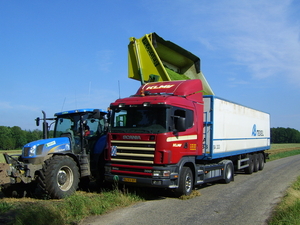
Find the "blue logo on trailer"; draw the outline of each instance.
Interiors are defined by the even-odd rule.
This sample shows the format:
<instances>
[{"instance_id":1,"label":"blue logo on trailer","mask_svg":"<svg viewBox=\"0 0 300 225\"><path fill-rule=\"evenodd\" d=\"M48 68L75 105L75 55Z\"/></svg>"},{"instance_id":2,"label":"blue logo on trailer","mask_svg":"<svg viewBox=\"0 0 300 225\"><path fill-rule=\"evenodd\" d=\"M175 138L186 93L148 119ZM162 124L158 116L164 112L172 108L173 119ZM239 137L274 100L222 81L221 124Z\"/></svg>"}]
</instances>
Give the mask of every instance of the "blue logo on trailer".
<instances>
[{"instance_id":1,"label":"blue logo on trailer","mask_svg":"<svg viewBox=\"0 0 300 225\"><path fill-rule=\"evenodd\" d=\"M254 124L252 130L252 136L257 136L256 124Z\"/></svg>"}]
</instances>

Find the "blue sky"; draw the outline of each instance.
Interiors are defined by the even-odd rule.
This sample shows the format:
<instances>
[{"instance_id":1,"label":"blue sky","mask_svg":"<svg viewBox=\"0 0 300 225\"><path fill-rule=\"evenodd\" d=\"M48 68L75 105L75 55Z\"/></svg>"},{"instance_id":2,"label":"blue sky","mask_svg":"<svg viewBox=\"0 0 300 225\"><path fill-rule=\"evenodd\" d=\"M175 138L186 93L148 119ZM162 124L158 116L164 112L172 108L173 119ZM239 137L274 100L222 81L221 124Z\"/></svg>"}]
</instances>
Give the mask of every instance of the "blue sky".
<instances>
[{"instance_id":1,"label":"blue sky","mask_svg":"<svg viewBox=\"0 0 300 225\"><path fill-rule=\"evenodd\" d=\"M271 127L290 127L300 131L300 0L262 0L258 1L222 0L215 1L193 0L148 0L72 1L45 0L17 1L0 0L0 75L1 79L0 100L0 126L17 126L27 130L36 129L34 119L38 116L42 116L41 110L45 111L50 118L56 112L78 108L92 107L105 109L120 96L125 97L135 93L140 83L127 77L127 47L130 37L140 38L146 34L155 32L160 36L177 44L201 58L201 69L217 97L218 96L271 114Z\"/></svg>"}]
</instances>

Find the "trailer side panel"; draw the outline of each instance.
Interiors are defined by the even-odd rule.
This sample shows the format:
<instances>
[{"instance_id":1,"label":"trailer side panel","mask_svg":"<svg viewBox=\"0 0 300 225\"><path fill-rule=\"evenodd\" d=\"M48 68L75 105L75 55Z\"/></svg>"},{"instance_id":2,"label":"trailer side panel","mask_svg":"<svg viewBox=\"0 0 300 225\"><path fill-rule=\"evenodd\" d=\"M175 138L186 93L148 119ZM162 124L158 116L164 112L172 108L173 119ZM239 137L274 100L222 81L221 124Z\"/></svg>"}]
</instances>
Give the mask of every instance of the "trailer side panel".
<instances>
[{"instance_id":1,"label":"trailer side panel","mask_svg":"<svg viewBox=\"0 0 300 225\"><path fill-rule=\"evenodd\" d=\"M197 158L202 159L213 159L253 152L270 149L270 115L266 113L238 104L213 96L204 96L204 147L203 149L204 155Z\"/></svg>"}]
</instances>

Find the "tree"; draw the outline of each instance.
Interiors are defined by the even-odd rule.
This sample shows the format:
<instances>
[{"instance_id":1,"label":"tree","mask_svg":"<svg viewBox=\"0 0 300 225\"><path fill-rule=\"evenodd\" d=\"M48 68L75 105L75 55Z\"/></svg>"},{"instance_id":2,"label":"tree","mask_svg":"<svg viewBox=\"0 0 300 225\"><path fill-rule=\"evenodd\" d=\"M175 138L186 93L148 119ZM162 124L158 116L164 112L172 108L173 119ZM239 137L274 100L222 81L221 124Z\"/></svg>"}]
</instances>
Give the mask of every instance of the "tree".
<instances>
[{"instance_id":1,"label":"tree","mask_svg":"<svg viewBox=\"0 0 300 225\"><path fill-rule=\"evenodd\" d=\"M271 143L300 143L300 133L298 130L291 128L287 128L280 127L276 128L271 128Z\"/></svg>"},{"instance_id":2,"label":"tree","mask_svg":"<svg viewBox=\"0 0 300 225\"><path fill-rule=\"evenodd\" d=\"M36 129L32 131L27 131L26 136L27 142L25 143L27 143L38 140L43 138L43 134L42 131L41 131L37 129Z\"/></svg>"},{"instance_id":3,"label":"tree","mask_svg":"<svg viewBox=\"0 0 300 225\"><path fill-rule=\"evenodd\" d=\"M2 126L0 126L0 149L7 150L11 149L15 149L15 140L12 136L11 130L10 127Z\"/></svg>"},{"instance_id":4,"label":"tree","mask_svg":"<svg viewBox=\"0 0 300 225\"><path fill-rule=\"evenodd\" d=\"M27 142L26 135L26 131L23 131L20 127L16 126L15 126L11 128L12 138L15 139L15 149L18 149L23 147Z\"/></svg>"}]
</instances>

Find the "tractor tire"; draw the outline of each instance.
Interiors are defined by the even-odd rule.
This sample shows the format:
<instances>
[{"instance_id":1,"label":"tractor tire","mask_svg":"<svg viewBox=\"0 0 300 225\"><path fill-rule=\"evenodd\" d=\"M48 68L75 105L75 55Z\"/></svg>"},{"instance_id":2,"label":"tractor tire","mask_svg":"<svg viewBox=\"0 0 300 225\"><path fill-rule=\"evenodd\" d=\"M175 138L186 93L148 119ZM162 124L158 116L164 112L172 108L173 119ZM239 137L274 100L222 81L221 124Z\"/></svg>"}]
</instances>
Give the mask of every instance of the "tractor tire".
<instances>
[{"instance_id":1,"label":"tractor tire","mask_svg":"<svg viewBox=\"0 0 300 225\"><path fill-rule=\"evenodd\" d=\"M46 161L43 168L40 172L38 181L40 188L44 190L45 194L49 197L53 199L61 199L71 195L78 189L79 181L79 169L75 161L71 157L63 155L56 155Z\"/></svg>"},{"instance_id":2,"label":"tractor tire","mask_svg":"<svg viewBox=\"0 0 300 225\"><path fill-rule=\"evenodd\" d=\"M175 191L175 195L178 197L182 196L183 195L189 196L192 192L193 188L193 174L190 168L188 167L183 167L180 174L179 183L178 187Z\"/></svg>"}]
</instances>

